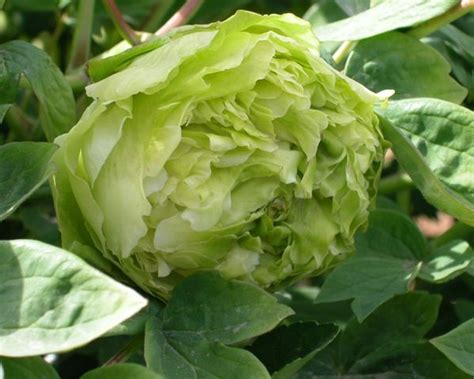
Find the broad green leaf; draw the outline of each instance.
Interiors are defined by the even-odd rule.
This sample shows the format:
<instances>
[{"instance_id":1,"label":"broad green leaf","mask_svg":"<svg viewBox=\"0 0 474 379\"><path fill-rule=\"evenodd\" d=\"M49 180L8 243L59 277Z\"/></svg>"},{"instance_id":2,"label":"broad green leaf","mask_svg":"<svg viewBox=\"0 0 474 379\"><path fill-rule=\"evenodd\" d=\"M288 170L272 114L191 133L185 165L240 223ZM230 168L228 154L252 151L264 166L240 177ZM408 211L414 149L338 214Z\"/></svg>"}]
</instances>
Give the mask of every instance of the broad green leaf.
<instances>
[{"instance_id":1,"label":"broad green leaf","mask_svg":"<svg viewBox=\"0 0 474 379\"><path fill-rule=\"evenodd\" d=\"M126 287L91 267L74 255L63 250L37 241L26 240L0 241L0 302L3 306L0 315L0 355L14 357L31 356L70 350L85 344L97 338L136 313L147 304L146 300L131 289Z\"/></svg>"},{"instance_id":2,"label":"broad green leaf","mask_svg":"<svg viewBox=\"0 0 474 379\"><path fill-rule=\"evenodd\" d=\"M449 280L463 273L468 267L473 260L474 254L468 243L464 241L456 240L448 244L435 249L422 266L418 276L424 280L436 283L441 283Z\"/></svg>"},{"instance_id":3,"label":"broad green leaf","mask_svg":"<svg viewBox=\"0 0 474 379\"><path fill-rule=\"evenodd\" d=\"M428 247L424 237L415 223L405 214L393 209L376 209L369 215L369 229L363 234L359 234L356 238L356 247L359 253L365 255L380 256L381 252L389 256L396 258L411 260L415 258L420 260L427 256ZM387 239L391 240L392 244L386 245Z\"/></svg>"},{"instance_id":4,"label":"broad green leaf","mask_svg":"<svg viewBox=\"0 0 474 379\"><path fill-rule=\"evenodd\" d=\"M238 281L227 281L215 272L202 272L189 277L175 287L169 304L162 313L162 319L153 318L147 322L145 337L145 357L147 366L168 378L181 378L185 377L204 378L210 377L225 378L229 377L268 378L269 374L261 363L250 352L223 345L242 342L271 330L282 320L292 314L291 308L277 303L275 298L260 288L252 284Z\"/></svg>"},{"instance_id":5,"label":"broad green leaf","mask_svg":"<svg viewBox=\"0 0 474 379\"><path fill-rule=\"evenodd\" d=\"M116 326L105 334L104 336L108 337L113 336L132 335L136 335L140 334L144 332L147 321L152 317L158 316L162 309L162 305L157 301L153 299L150 299L147 306L135 315Z\"/></svg>"},{"instance_id":6,"label":"broad green leaf","mask_svg":"<svg viewBox=\"0 0 474 379\"><path fill-rule=\"evenodd\" d=\"M177 335L171 331L164 331L160 320L155 318L148 321L145 336L145 359L149 368L169 379L194 378L198 379L211 378L225 379L230 377L256 379L270 379L269 375L262 363L258 361L256 357L246 350L226 346L218 342L209 341L198 333L188 333L184 331Z\"/></svg>"},{"instance_id":7,"label":"broad green leaf","mask_svg":"<svg viewBox=\"0 0 474 379\"><path fill-rule=\"evenodd\" d=\"M5 2L5 0L0 0L0 9L3 9ZM1 122L1 117L0 120Z\"/></svg>"},{"instance_id":8,"label":"broad green leaf","mask_svg":"<svg viewBox=\"0 0 474 379\"><path fill-rule=\"evenodd\" d=\"M395 295L407 292L413 281L417 277L423 280L436 283L448 281L468 270L473 259L473 253L466 241L454 241L429 252L426 241L416 225L406 215L391 209L375 209L369 217L369 227L365 233L359 233L356 237L356 254L341 264L332 272L328 276L322 286L321 291L315 298L314 302L318 304L336 302L350 299L354 299L351 306L353 311L359 320L363 320L380 305Z\"/></svg>"},{"instance_id":9,"label":"broad green leaf","mask_svg":"<svg viewBox=\"0 0 474 379\"><path fill-rule=\"evenodd\" d=\"M440 29L439 33L445 37L449 46L459 54L469 61L469 63L474 64L474 52L473 48L474 44L474 37L467 34L452 25L447 25Z\"/></svg>"},{"instance_id":10,"label":"broad green leaf","mask_svg":"<svg viewBox=\"0 0 474 379\"><path fill-rule=\"evenodd\" d=\"M122 363L120 364L116 364L111 366L101 367L88 372L81 376L80 379L149 379L165 379L161 376L143 366L133 363Z\"/></svg>"},{"instance_id":11,"label":"broad green leaf","mask_svg":"<svg viewBox=\"0 0 474 379\"><path fill-rule=\"evenodd\" d=\"M474 319L471 319L445 334L441 336L431 339L430 342L438 349L442 352L458 367L470 375L474 375Z\"/></svg>"},{"instance_id":12,"label":"broad green leaf","mask_svg":"<svg viewBox=\"0 0 474 379\"><path fill-rule=\"evenodd\" d=\"M361 323L354 318L328 347L321 352L307 365L303 369L297 378L306 378L323 375L353 375L381 371L381 362L386 362L414 343L421 342L423 337L433 326L437 318L441 297L422 292L412 292L394 297L379 307ZM401 362L396 359L394 363L398 365Z\"/></svg>"},{"instance_id":13,"label":"broad green leaf","mask_svg":"<svg viewBox=\"0 0 474 379\"><path fill-rule=\"evenodd\" d=\"M180 333L196 333L211 341L217 341L227 344L237 343L270 331L284 319L293 313L292 309L278 303L275 297L270 295L262 289L254 285L237 281L224 280L218 272L202 272L190 277L175 288L170 301L163 314L163 327L165 331L172 331L176 335Z\"/></svg>"},{"instance_id":14,"label":"broad green leaf","mask_svg":"<svg viewBox=\"0 0 474 379\"><path fill-rule=\"evenodd\" d=\"M409 344L403 344L399 350L394 352L392 356L377 362L378 367L392 370L398 373L400 379L413 377L431 379L473 379L459 369L439 351L426 341Z\"/></svg>"},{"instance_id":15,"label":"broad green leaf","mask_svg":"<svg viewBox=\"0 0 474 379\"><path fill-rule=\"evenodd\" d=\"M297 323L282 326L258 338L250 347L250 351L254 353L265 365L265 366L272 374L272 379L290 379L307 363L320 351L333 341L339 330L336 326L331 324L319 325L314 322L297 322Z\"/></svg>"},{"instance_id":16,"label":"broad green leaf","mask_svg":"<svg viewBox=\"0 0 474 379\"><path fill-rule=\"evenodd\" d=\"M415 38L399 32L391 32L360 41L348 57L345 68L346 74L375 92L379 92L386 89L396 90L393 99L399 99L419 97L432 97L449 101L460 104L467 95L467 90L456 82L449 74L451 69L449 63L433 48L421 42Z\"/></svg>"},{"instance_id":17,"label":"broad green leaf","mask_svg":"<svg viewBox=\"0 0 474 379\"><path fill-rule=\"evenodd\" d=\"M460 55L454 47L439 34L436 34L423 39L423 41L438 51L450 64L452 71L452 76L457 79L458 82L468 90L468 95L464 102L471 103L474 99L474 67L464 57Z\"/></svg>"},{"instance_id":18,"label":"broad green leaf","mask_svg":"<svg viewBox=\"0 0 474 379\"><path fill-rule=\"evenodd\" d=\"M53 168L49 163L50 158L56 149L56 146L50 143L30 142L14 142L0 146L0 220L6 218L42 184L44 183L53 172Z\"/></svg>"},{"instance_id":19,"label":"broad green leaf","mask_svg":"<svg viewBox=\"0 0 474 379\"><path fill-rule=\"evenodd\" d=\"M327 323L335 324L343 327L354 316L350 306L350 301L346 301L326 303L316 303L316 298L320 291L319 287L291 287L282 292L275 293L280 303L287 305L295 311L294 315L289 317L288 322L309 321L315 321L320 324Z\"/></svg>"},{"instance_id":20,"label":"broad green leaf","mask_svg":"<svg viewBox=\"0 0 474 379\"><path fill-rule=\"evenodd\" d=\"M394 151L400 164L405 169L428 202L470 225L474 225L474 176L471 171L474 166L474 147L472 143L474 136L474 113L466 108L441 100L424 98L390 102L387 108L379 108L378 112L389 121L381 119L382 130L386 138L392 142Z\"/></svg>"},{"instance_id":21,"label":"broad green leaf","mask_svg":"<svg viewBox=\"0 0 474 379\"><path fill-rule=\"evenodd\" d=\"M11 93L16 93L21 75L24 75L29 82L34 93L39 103L39 120L47 138L51 141L57 136L68 131L75 124L75 103L71 88L61 72L45 52L24 41L10 41L0 45L0 88L9 88L9 95L0 94L0 105L12 103Z\"/></svg>"},{"instance_id":22,"label":"broad green leaf","mask_svg":"<svg viewBox=\"0 0 474 379\"><path fill-rule=\"evenodd\" d=\"M364 319L379 306L396 294L407 292L410 284L417 272L417 266L414 262L384 257L379 258L375 257L362 257L350 259L343 265L330 274L323 285L321 293L317 299L318 303L334 302L354 298L351 306L353 311L360 321Z\"/></svg>"},{"instance_id":23,"label":"broad green leaf","mask_svg":"<svg viewBox=\"0 0 474 379\"><path fill-rule=\"evenodd\" d=\"M349 18L317 28L315 31L319 39L323 41L340 41L351 40L351 41L363 39L389 31L402 28L410 27L430 19L444 13L452 7L458 4L460 0L413 0L409 1L391 0L386 0L363 12Z\"/></svg>"},{"instance_id":24,"label":"broad green leaf","mask_svg":"<svg viewBox=\"0 0 474 379\"><path fill-rule=\"evenodd\" d=\"M366 233L359 235L356 241L356 254L337 267L326 279L316 300L317 303L322 303L353 299L352 308L359 321L363 320L380 305L395 295L407 292L410 284L417 274L420 265L416 257L423 255L424 245L424 239L420 240L419 231L408 218L394 211L385 209L373 211L369 219L369 227Z\"/></svg>"},{"instance_id":25,"label":"broad green leaf","mask_svg":"<svg viewBox=\"0 0 474 379\"><path fill-rule=\"evenodd\" d=\"M12 358L0 357L0 379L61 379L53 367L40 357L18 358Z\"/></svg>"},{"instance_id":26,"label":"broad green leaf","mask_svg":"<svg viewBox=\"0 0 474 379\"><path fill-rule=\"evenodd\" d=\"M392 379L423 378L428 379L468 379L472 378L459 369L440 352L430 344L424 341L409 342L405 341L398 344L392 344L392 348L388 351L382 348L383 351L380 357L375 357L375 363L362 367L355 365L351 368L351 372L371 372L376 373L371 375L355 374L353 373L336 377L339 379L360 379L364 378L371 379L379 379L377 378Z\"/></svg>"}]
</instances>

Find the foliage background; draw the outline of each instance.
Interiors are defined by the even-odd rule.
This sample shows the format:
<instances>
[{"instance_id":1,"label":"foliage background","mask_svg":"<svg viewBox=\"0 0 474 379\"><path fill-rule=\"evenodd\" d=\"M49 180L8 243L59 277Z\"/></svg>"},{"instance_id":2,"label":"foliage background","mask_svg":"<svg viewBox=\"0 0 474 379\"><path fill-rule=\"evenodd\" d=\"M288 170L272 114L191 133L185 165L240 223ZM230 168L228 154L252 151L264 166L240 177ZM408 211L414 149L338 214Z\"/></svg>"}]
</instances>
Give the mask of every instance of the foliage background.
<instances>
[{"instance_id":1,"label":"foliage background","mask_svg":"<svg viewBox=\"0 0 474 379\"><path fill-rule=\"evenodd\" d=\"M265 352L285 354L286 344L317 356L297 375L302 378L353 375L396 377L463 378L473 374L474 368L463 362L474 359L474 326L469 323L474 317L474 267L472 260L473 229L428 203L394 157L389 153L381 183L377 209L372 216L370 230L357 241L357 256L327 276L306 281L277 295L281 303L291 306L296 313L289 319L294 331L276 331L285 336L265 335L249 348L270 368L281 369ZM363 40L348 58L347 63L328 60L374 91L395 87L395 99L426 97L444 99L472 110L474 105L474 16L472 12L423 38L422 42L407 40L407 34L386 34ZM90 18L92 33L90 49L76 48L77 44L90 43L76 31L88 27L80 16L79 2L67 0L8 0L0 14L0 43L16 40L26 41L45 51L64 74L73 91L75 108L70 117L77 118L89 103L83 91L87 78L81 68L88 58L98 56L120 42L121 37L100 1L96 1ZM224 19L240 8L263 13L292 13L305 17L316 27L351 16L368 8L371 1L327 0L206 0L189 23L206 23ZM60 240L49 187L43 183L18 210L0 223L0 240L30 238L60 247ZM0 127L0 146L13 142L46 140L41 118L42 106L31 87L22 78L12 106L5 115ZM135 336L122 335L100 339L84 347L68 353L49 357L62 378L75 378L115 357L120 346L133 346ZM118 0L117 4L126 20L136 30L154 32L185 2L176 0ZM300 339L294 323L308 320L334 324L345 328L322 353L315 337L311 345ZM446 333L467 322L468 327L462 334L470 339L445 344L465 347L463 351L447 352L428 340ZM330 57L339 47L339 43L323 42L323 56ZM144 364L143 356L138 348L128 361ZM9 81L0 76L3 105ZM390 76L397 67L402 67L409 77ZM53 96L52 102L67 96L59 91L39 96ZM371 63L376 68L372 71L363 71ZM466 113L470 123L472 132L472 113ZM274 342L285 340L281 347ZM370 51L377 51L375 57L370 56ZM310 329L304 329L304 334L310 334ZM386 227L381 233L379 224Z\"/></svg>"}]
</instances>

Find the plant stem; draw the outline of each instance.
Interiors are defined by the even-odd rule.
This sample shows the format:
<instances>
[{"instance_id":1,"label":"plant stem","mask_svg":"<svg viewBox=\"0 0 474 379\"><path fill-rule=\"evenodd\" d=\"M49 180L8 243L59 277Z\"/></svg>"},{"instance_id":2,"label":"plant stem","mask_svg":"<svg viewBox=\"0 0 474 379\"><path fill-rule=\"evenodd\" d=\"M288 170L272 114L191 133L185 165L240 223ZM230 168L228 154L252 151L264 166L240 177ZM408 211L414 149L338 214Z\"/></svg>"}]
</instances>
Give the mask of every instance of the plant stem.
<instances>
[{"instance_id":1,"label":"plant stem","mask_svg":"<svg viewBox=\"0 0 474 379\"><path fill-rule=\"evenodd\" d=\"M154 34L162 37L164 35L174 28L178 26L182 25L188 21L201 5L203 0L187 0L185 4Z\"/></svg>"},{"instance_id":2,"label":"plant stem","mask_svg":"<svg viewBox=\"0 0 474 379\"><path fill-rule=\"evenodd\" d=\"M77 23L74 32L71 50L66 72L69 73L83 65L88 60L89 56L93 19L95 0L80 0L77 18Z\"/></svg>"},{"instance_id":3,"label":"plant stem","mask_svg":"<svg viewBox=\"0 0 474 379\"><path fill-rule=\"evenodd\" d=\"M142 25L140 26L140 30L150 32L156 31L159 26L164 22L164 18L174 4L174 0L162 0L153 6L150 12L145 19Z\"/></svg>"},{"instance_id":4,"label":"plant stem","mask_svg":"<svg viewBox=\"0 0 474 379\"><path fill-rule=\"evenodd\" d=\"M129 343L127 344L113 356L109 360L105 362L103 366L109 366L123 362L127 361L135 352L143 346L144 339L144 335L138 335L129 341Z\"/></svg>"},{"instance_id":5,"label":"plant stem","mask_svg":"<svg viewBox=\"0 0 474 379\"><path fill-rule=\"evenodd\" d=\"M455 20L461 17L474 9L474 0L462 0L459 4L450 9L446 12L415 27L406 33L417 38L421 38L429 35L443 26L450 23Z\"/></svg>"},{"instance_id":6,"label":"plant stem","mask_svg":"<svg viewBox=\"0 0 474 379\"><path fill-rule=\"evenodd\" d=\"M358 41L344 41L334 53L333 55L333 59L337 65L338 64L341 63L347 56L353 48L354 48Z\"/></svg>"},{"instance_id":7,"label":"plant stem","mask_svg":"<svg viewBox=\"0 0 474 379\"><path fill-rule=\"evenodd\" d=\"M461 222L459 222L454 225L448 230L432 241L432 247L439 247L448 243L453 240L460 239L467 239L474 235L474 229L473 227Z\"/></svg>"},{"instance_id":8,"label":"plant stem","mask_svg":"<svg viewBox=\"0 0 474 379\"><path fill-rule=\"evenodd\" d=\"M379 194L389 194L403 190L410 189L414 186L413 182L409 176L405 173L398 173L382 178L380 181L378 189Z\"/></svg>"},{"instance_id":9,"label":"plant stem","mask_svg":"<svg viewBox=\"0 0 474 379\"><path fill-rule=\"evenodd\" d=\"M71 73L66 75L65 78L75 94L83 92L86 85L87 86L88 85L90 81L84 69L84 67L82 67L77 70Z\"/></svg>"},{"instance_id":10,"label":"plant stem","mask_svg":"<svg viewBox=\"0 0 474 379\"><path fill-rule=\"evenodd\" d=\"M121 36L126 40L132 45L136 45L139 44L140 40L138 36L134 30L128 25L116 4L115 0L102 0L105 8L109 14Z\"/></svg>"}]
</instances>

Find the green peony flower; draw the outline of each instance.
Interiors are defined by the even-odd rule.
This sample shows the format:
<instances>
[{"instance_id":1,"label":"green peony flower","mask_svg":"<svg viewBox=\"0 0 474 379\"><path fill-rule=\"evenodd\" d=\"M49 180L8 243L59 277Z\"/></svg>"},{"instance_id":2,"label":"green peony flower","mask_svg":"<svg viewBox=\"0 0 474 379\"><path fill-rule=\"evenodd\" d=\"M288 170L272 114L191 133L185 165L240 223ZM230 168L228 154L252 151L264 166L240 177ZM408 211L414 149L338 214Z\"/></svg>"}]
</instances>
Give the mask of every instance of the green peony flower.
<instances>
[{"instance_id":1,"label":"green peony flower","mask_svg":"<svg viewBox=\"0 0 474 379\"><path fill-rule=\"evenodd\" d=\"M140 47L117 65L109 76L89 86L87 92L94 100L75 127L56 141L60 147L54 159L58 169L52 182L64 247L93 259L103 256L145 291L166 299L176 283L184 277L200 270L219 270L225 277L244 279L270 289L322 272L352 251L355 232L365 226L382 166L384 145L373 109L377 96L332 68L319 57L317 41L308 23L292 15L260 15L241 11L224 22L179 28L153 49Z\"/></svg>"}]
</instances>

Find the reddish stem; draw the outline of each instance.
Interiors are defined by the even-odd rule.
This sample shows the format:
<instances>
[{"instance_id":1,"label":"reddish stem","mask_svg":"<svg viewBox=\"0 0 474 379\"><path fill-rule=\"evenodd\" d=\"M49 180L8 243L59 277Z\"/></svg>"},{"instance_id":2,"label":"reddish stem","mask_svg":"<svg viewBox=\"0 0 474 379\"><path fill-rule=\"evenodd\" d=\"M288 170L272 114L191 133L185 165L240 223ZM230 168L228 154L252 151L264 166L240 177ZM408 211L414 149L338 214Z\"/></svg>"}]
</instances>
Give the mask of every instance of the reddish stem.
<instances>
[{"instance_id":1,"label":"reddish stem","mask_svg":"<svg viewBox=\"0 0 474 379\"><path fill-rule=\"evenodd\" d=\"M122 37L128 41L131 45L137 45L140 41L138 36L132 28L128 25L116 4L115 0L103 0L104 5L109 14L114 22L115 25Z\"/></svg>"},{"instance_id":2,"label":"reddish stem","mask_svg":"<svg viewBox=\"0 0 474 379\"><path fill-rule=\"evenodd\" d=\"M160 28L155 34L159 36L163 36L171 30L176 27L182 25L187 22L202 3L202 0L187 0L185 4Z\"/></svg>"}]
</instances>

